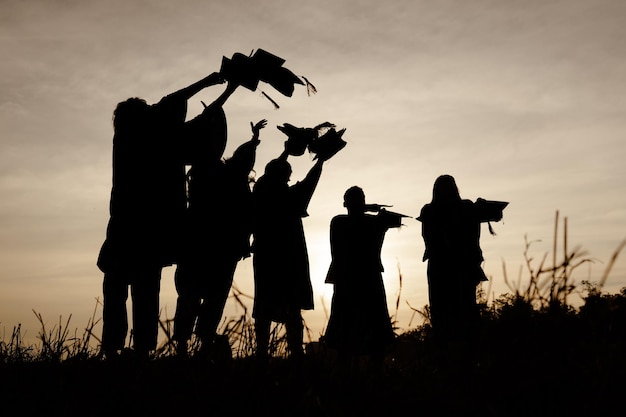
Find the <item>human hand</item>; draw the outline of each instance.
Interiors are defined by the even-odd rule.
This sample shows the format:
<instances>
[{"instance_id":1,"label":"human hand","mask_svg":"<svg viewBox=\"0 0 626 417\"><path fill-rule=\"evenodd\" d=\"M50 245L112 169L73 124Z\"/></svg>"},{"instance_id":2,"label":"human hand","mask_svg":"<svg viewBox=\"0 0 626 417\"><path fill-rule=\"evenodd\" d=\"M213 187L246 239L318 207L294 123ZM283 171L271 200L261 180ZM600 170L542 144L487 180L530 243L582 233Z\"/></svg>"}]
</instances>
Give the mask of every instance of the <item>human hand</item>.
<instances>
[{"instance_id":1,"label":"human hand","mask_svg":"<svg viewBox=\"0 0 626 417\"><path fill-rule=\"evenodd\" d=\"M214 72L207 77L207 81L209 85L224 84L225 80L219 72Z\"/></svg>"},{"instance_id":2,"label":"human hand","mask_svg":"<svg viewBox=\"0 0 626 417\"><path fill-rule=\"evenodd\" d=\"M258 140L259 133L260 129L264 128L267 124L267 119L263 119L261 120L255 124L252 123L254 122L250 122L250 124L253 134L253 138L257 140Z\"/></svg>"},{"instance_id":3,"label":"human hand","mask_svg":"<svg viewBox=\"0 0 626 417\"><path fill-rule=\"evenodd\" d=\"M330 122L324 122L318 125L313 129L318 130L326 128L332 128L336 127L336 125Z\"/></svg>"}]
</instances>

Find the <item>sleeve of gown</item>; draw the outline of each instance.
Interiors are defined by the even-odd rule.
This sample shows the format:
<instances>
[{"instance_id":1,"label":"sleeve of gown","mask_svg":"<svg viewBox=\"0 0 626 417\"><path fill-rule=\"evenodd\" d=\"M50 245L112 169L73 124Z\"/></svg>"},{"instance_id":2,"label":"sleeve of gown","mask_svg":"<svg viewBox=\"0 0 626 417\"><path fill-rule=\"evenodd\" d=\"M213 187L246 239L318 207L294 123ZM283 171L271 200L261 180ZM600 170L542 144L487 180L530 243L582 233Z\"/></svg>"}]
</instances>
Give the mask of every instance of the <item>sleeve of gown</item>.
<instances>
[{"instance_id":1,"label":"sleeve of gown","mask_svg":"<svg viewBox=\"0 0 626 417\"><path fill-rule=\"evenodd\" d=\"M293 193L295 205L301 212L302 217L308 216L307 209L311 199L320 179L322 170L322 163L318 162L311 168L304 179L292 186L290 191Z\"/></svg>"}]
</instances>

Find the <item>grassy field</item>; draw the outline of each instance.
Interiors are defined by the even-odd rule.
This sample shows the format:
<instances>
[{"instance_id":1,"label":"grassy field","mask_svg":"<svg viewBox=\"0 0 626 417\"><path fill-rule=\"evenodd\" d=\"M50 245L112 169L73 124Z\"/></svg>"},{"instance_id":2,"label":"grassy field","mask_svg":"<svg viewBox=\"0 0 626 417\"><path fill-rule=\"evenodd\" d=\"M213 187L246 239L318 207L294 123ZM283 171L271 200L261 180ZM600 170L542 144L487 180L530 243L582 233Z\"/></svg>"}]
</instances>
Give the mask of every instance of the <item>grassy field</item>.
<instances>
[{"instance_id":1,"label":"grassy field","mask_svg":"<svg viewBox=\"0 0 626 417\"><path fill-rule=\"evenodd\" d=\"M103 359L99 356L97 335L92 333L96 315L81 332L69 332L69 320L50 329L41 328L38 347L24 346L17 326L8 340L0 340L0 396L3 408L18 416L46 416L69 415L92 416L248 416L257 415L290 416L389 416L416 415L549 416L623 416L626 412L623 396L626 391L626 288L615 294L605 293L603 287L614 261L626 243L616 250L599 282L572 284L572 272L587 261L582 251L563 249L561 259L545 256L536 263L527 253L528 279L524 287L510 285L511 292L491 301L478 291L483 320L478 339L478 355L472 363L461 360L462 346L452 346L446 353L434 350L427 306L415 313L424 316L424 324L399 334L387 353L383 374L369 374L363 358L348 375L337 371L334 353L319 342L308 343L304 360L296 362L287 356L283 328L277 326L272 336L273 360L265 367L254 361L254 333L251 319L247 315L224 325L222 342L209 354L201 355L195 343L190 346L189 357L176 356L171 343L165 342L151 360L139 361L128 355L113 361ZM576 309L567 303L573 291L583 294L584 303ZM436 360L442 353L449 359L447 367ZM161 328L169 335L170 323L164 322Z\"/></svg>"},{"instance_id":2,"label":"grassy field","mask_svg":"<svg viewBox=\"0 0 626 417\"><path fill-rule=\"evenodd\" d=\"M357 371L349 375L336 375L332 353L317 344L310 345L305 359L297 364L280 354L266 367L257 366L252 356L229 359L223 355L180 357L164 354L149 361L136 361L129 357L114 361L102 361L96 353L61 358L34 352L27 358L19 356L14 346L3 345L0 388L4 408L16 410L16 416L49 416L77 414L82 416L167 415L245 416L258 415L293 416L336 416L425 414L429 415L476 414L491 416L547 415L551 416L624 415L623 393L626 388L626 293L616 295L593 294L579 312L566 309L547 311L531 310L524 300L512 300L490 311L481 335L481 351L476 365L468 366L453 362L449 368L437 368L428 325L399 335L388 353L383 374L377 376Z\"/></svg>"}]
</instances>

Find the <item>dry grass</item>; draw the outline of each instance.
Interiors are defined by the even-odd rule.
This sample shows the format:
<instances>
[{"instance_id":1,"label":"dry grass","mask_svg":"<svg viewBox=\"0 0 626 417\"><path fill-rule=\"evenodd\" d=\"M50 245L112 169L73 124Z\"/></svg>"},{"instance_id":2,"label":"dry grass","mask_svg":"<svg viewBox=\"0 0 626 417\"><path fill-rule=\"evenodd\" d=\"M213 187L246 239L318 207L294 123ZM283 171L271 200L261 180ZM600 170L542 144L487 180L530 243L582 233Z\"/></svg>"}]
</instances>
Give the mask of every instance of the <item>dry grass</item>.
<instances>
[{"instance_id":1,"label":"dry grass","mask_svg":"<svg viewBox=\"0 0 626 417\"><path fill-rule=\"evenodd\" d=\"M383 375L339 378L333 367L333 354L306 332L307 354L303 362L295 363L288 358L284 330L279 324L273 327L271 343L274 359L268 368L259 368L253 359L255 345L253 323L248 310L249 297L234 287L232 295L244 311L240 317L224 321L219 331L227 342L219 354L208 359L199 357L197 340L192 340L188 359L176 357L171 340L172 320L160 321L166 340L148 363L103 361L98 354L99 338L93 334L99 302L84 330L69 332L71 317L46 330L42 317L34 311L41 325L37 346L24 346L18 325L7 340L0 340L0 394L21 406L20 415L54 415L77 413L95 416L140 414L153 416L195 414L240 416L263 413L304 416L391 415L409 412L443 415L457 413L493 416L559 415L619 415L622 409L621 398L626 381L626 288L618 294L604 293L604 287L615 261L626 244L626 240L619 245L598 282L574 283L573 271L593 259L578 247L570 248L567 241L567 218L562 223L556 212L553 252L536 259L531 255L532 242L526 241L525 260L526 279L511 281L503 264L503 275L512 291L492 300L488 300L489 291L481 288L478 293L483 317L477 362L469 367L437 368L433 347L428 306L413 309L414 315L424 318L423 323L398 335L388 354ZM585 303L576 309L569 304L572 293L581 295ZM401 299L398 292L392 322L397 314ZM399 268L400 285L403 278Z\"/></svg>"}]
</instances>

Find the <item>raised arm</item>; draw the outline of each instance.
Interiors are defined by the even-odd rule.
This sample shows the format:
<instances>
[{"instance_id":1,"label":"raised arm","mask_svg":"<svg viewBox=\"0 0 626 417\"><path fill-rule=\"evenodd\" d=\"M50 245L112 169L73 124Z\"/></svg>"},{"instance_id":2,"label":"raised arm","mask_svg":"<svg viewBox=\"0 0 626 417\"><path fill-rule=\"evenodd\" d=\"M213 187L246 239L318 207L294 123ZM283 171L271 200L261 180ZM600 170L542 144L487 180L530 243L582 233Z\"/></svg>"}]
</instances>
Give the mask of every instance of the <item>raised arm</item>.
<instances>
[{"instance_id":1,"label":"raised arm","mask_svg":"<svg viewBox=\"0 0 626 417\"><path fill-rule=\"evenodd\" d=\"M234 152L231 158L226 161L227 165L234 167L243 174L246 175L252 170L256 159L256 148L260 142L259 137L259 132L266 126L267 121L264 119L254 124L250 123L253 134L250 140L240 145Z\"/></svg>"},{"instance_id":2,"label":"raised arm","mask_svg":"<svg viewBox=\"0 0 626 417\"><path fill-rule=\"evenodd\" d=\"M231 83L229 82L224 92L210 104L211 107L216 106L218 107L222 107L230 96L234 93L238 86L238 84Z\"/></svg>"},{"instance_id":3,"label":"raised arm","mask_svg":"<svg viewBox=\"0 0 626 417\"><path fill-rule=\"evenodd\" d=\"M225 81L218 72L215 72L202 79L169 95L177 96L181 99L187 100L205 88L218 84L223 84Z\"/></svg>"},{"instance_id":4,"label":"raised arm","mask_svg":"<svg viewBox=\"0 0 626 417\"><path fill-rule=\"evenodd\" d=\"M303 217L307 216L307 210L309 203L321 177L322 169L324 161L322 160L317 160L315 164L310 169L304 179L290 187L290 191L296 200L299 207L302 212Z\"/></svg>"},{"instance_id":5,"label":"raised arm","mask_svg":"<svg viewBox=\"0 0 626 417\"><path fill-rule=\"evenodd\" d=\"M286 161L289 155L289 142L288 140L284 142L284 149L277 159L284 160Z\"/></svg>"},{"instance_id":6,"label":"raised arm","mask_svg":"<svg viewBox=\"0 0 626 417\"><path fill-rule=\"evenodd\" d=\"M262 128L266 127L267 123L267 119L263 119L255 124L254 125L251 121L250 124L253 134L251 141L259 142L259 133Z\"/></svg>"}]
</instances>

